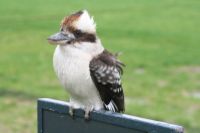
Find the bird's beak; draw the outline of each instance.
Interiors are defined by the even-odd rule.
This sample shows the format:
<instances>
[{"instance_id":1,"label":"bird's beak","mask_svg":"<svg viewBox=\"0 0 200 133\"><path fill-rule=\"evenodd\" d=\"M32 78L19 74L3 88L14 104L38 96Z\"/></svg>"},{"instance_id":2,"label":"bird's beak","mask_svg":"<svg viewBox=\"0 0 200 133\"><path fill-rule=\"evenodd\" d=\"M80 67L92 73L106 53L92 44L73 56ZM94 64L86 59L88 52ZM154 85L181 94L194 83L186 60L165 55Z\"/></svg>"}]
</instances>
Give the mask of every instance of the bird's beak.
<instances>
[{"instance_id":1,"label":"bird's beak","mask_svg":"<svg viewBox=\"0 0 200 133\"><path fill-rule=\"evenodd\" d=\"M56 33L52 35L47 39L50 44L57 44L62 45L63 44L67 44L71 41L72 41L73 38L66 34L61 33L63 32L59 32L57 33Z\"/></svg>"}]
</instances>

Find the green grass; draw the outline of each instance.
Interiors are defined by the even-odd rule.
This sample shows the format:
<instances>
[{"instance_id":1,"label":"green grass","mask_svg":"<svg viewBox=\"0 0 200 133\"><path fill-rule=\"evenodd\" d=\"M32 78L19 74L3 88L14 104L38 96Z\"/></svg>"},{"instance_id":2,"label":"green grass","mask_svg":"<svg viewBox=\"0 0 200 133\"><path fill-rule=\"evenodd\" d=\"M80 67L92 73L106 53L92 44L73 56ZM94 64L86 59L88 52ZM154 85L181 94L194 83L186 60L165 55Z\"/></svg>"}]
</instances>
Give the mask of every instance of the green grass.
<instances>
[{"instance_id":1,"label":"green grass","mask_svg":"<svg viewBox=\"0 0 200 133\"><path fill-rule=\"evenodd\" d=\"M68 96L61 87L53 71L52 62L52 56L55 47L48 45L46 38L53 33L58 31L60 22L63 17L68 14L81 9L88 9L95 18L97 25L98 34L101 38L104 46L113 52L121 51L123 54L120 58L126 65L123 81L126 99L126 113L147 118L183 125L187 133L199 133L200 129L200 47L200 26L200 1L196 0L150 0L115 0L111 1L105 0L88 0L88 2L80 0L59 0L36 0L32 1L22 0L14 1L12 0L0 1L0 132L9 133L36 133L36 100L40 97L48 97L62 100L66 100Z\"/></svg>"}]
</instances>

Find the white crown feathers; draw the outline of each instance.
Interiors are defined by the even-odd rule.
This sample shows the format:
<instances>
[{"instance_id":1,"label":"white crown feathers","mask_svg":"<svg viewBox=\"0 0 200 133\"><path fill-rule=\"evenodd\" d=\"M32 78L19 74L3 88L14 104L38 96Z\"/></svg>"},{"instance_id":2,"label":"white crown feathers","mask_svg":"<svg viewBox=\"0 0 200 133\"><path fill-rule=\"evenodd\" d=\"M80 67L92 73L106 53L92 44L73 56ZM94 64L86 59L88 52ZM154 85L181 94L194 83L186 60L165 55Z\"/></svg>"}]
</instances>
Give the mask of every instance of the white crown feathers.
<instances>
[{"instance_id":1,"label":"white crown feathers","mask_svg":"<svg viewBox=\"0 0 200 133\"><path fill-rule=\"evenodd\" d=\"M76 28L89 33L96 33L96 25L94 21L93 17L90 16L87 10L83 10L82 12L83 12L77 21L74 22L74 25Z\"/></svg>"}]
</instances>

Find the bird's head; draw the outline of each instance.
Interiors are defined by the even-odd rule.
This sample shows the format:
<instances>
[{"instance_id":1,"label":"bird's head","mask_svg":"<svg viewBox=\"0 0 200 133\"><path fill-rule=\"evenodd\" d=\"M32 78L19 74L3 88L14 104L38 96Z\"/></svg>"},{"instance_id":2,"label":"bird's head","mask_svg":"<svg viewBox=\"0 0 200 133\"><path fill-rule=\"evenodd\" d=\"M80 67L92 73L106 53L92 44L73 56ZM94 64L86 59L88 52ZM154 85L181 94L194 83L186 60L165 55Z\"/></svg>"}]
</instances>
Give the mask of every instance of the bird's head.
<instances>
[{"instance_id":1,"label":"bird's head","mask_svg":"<svg viewBox=\"0 0 200 133\"><path fill-rule=\"evenodd\" d=\"M96 25L93 19L86 10L82 10L84 11L79 11L64 18L61 23L60 31L57 33L52 35L48 38L48 42L51 44L66 45L68 45L76 43L87 42L91 42L91 43L96 41Z\"/></svg>"}]
</instances>

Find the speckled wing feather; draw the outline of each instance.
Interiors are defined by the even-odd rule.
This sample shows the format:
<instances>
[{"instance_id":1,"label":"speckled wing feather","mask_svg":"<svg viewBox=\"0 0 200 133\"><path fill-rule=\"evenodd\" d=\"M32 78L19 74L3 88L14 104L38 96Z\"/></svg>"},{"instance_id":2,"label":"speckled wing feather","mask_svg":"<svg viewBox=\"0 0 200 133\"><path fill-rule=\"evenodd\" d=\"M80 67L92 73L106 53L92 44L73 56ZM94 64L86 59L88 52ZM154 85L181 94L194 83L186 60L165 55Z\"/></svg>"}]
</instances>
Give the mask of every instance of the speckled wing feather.
<instances>
[{"instance_id":1,"label":"speckled wing feather","mask_svg":"<svg viewBox=\"0 0 200 133\"><path fill-rule=\"evenodd\" d=\"M123 90L121 82L121 76L123 72L122 68L123 64L117 60L115 56L108 52L109 51L104 50L104 51L90 62L90 73L93 80L97 89L98 89L100 96L104 104L104 108L107 110L109 110L115 112L124 112L125 108L124 107L124 97Z\"/></svg>"}]
</instances>

